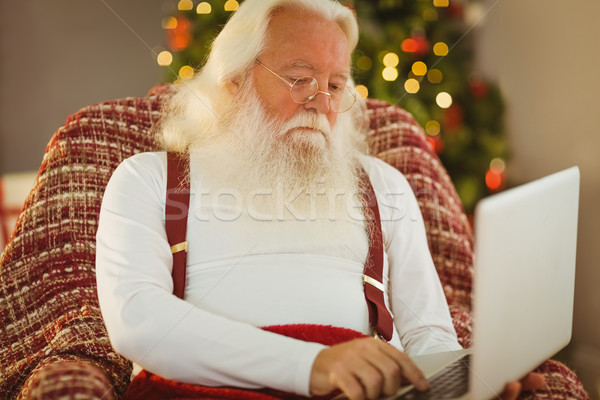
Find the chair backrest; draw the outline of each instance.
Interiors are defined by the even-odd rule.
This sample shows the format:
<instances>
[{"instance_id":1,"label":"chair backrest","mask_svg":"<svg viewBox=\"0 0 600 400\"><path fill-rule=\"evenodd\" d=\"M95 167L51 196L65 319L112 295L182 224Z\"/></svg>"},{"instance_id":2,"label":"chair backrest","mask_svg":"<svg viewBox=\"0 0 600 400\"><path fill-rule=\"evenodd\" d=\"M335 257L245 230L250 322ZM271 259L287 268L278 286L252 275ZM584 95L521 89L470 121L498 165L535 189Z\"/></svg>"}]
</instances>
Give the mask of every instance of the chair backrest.
<instances>
[{"instance_id":1,"label":"chair backrest","mask_svg":"<svg viewBox=\"0 0 600 400\"><path fill-rule=\"evenodd\" d=\"M367 138L371 155L378 157L402 172L409 182L416 196L424 219L430 250L447 299L459 340L463 347L469 347L471 343L471 296L473 269L473 233L459 197L447 172L429 143L423 130L409 113L398 107L382 101L369 99L367 103L370 122L370 130Z\"/></svg>"},{"instance_id":2,"label":"chair backrest","mask_svg":"<svg viewBox=\"0 0 600 400\"><path fill-rule=\"evenodd\" d=\"M95 280L95 238L98 216L104 189L113 171L121 161L135 153L159 150L151 131L160 117L161 106L172 90L172 85L158 85L145 97L116 100L87 107L70 116L49 142L35 183L0 261L0 393L16 394L32 371L49 358L81 357L100 366L117 386L115 392L120 393L126 388L131 364L112 350L99 308ZM462 345L469 345L471 276L472 272L472 234L453 185L421 129L408 113L385 102L369 100L368 105L371 128L368 138L371 153L402 171L414 189L425 220L430 247L446 294Z\"/></svg>"}]
</instances>

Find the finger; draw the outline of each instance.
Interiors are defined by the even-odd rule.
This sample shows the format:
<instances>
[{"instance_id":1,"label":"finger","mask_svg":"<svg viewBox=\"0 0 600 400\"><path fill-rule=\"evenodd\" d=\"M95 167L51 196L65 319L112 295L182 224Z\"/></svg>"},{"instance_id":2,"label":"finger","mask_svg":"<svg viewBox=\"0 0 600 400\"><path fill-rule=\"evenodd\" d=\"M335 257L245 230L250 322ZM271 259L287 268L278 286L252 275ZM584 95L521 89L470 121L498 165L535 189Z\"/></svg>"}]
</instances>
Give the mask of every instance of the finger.
<instances>
[{"instance_id":1,"label":"finger","mask_svg":"<svg viewBox=\"0 0 600 400\"><path fill-rule=\"evenodd\" d=\"M519 382L510 382L505 385L505 386L504 390L500 396L499 397L503 400L516 400L516 399L520 393L521 389L521 383Z\"/></svg>"},{"instance_id":2,"label":"finger","mask_svg":"<svg viewBox=\"0 0 600 400\"><path fill-rule=\"evenodd\" d=\"M395 393L400 387L403 381L403 372L402 368L394 359L383 352L381 352L382 356L379 357L380 363L378 367L381 374L383 378L383 383L381 388L384 394L391 395Z\"/></svg>"},{"instance_id":3,"label":"finger","mask_svg":"<svg viewBox=\"0 0 600 400\"><path fill-rule=\"evenodd\" d=\"M361 383L365 391L366 396L370 399L380 397L382 393L391 395L397 391L402 382L403 371L402 367L387 349L392 346L378 340L368 339L357 343L361 355L359 364L354 363L350 368ZM394 349L394 351L400 352Z\"/></svg>"},{"instance_id":4,"label":"finger","mask_svg":"<svg viewBox=\"0 0 600 400\"><path fill-rule=\"evenodd\" d=\"M375 369L379 376L378 377L366 375L364 383L367 388L373 385L379 384L379 390L385 394L392 394L396 392L402 383L402 377L403 371L399 363L384 349L387 345L379 341L371 340L364 343L361 353L367 363ZM369 397L373 394L369 392Z\"/></svg>"},{"instance_id":5,"label":"finger","mask_svg":"<svg viewBox=\"0 0 600 400\"><path fill-rule=\"evenodd\" d=\"M340 389L347 398L351 400L365 400L365 392L363 387L353 374L344 369L332 371L330 377L331 384Z\"/></svg>"},{"instance_id":6,"label":"finger","mask_svg":"<svg viewBox=\"0 0 600 400\"><path fill-rule=\"evenodd\" d=\"M399 365L403 376L419 390L426 390L429 386L425 376L408 355L398 350L387 343L381 342L380 348L384 352Z\"/></svg>"},{"instance_id":7,"label":"finger","mask_svg":"<svg viewBox=\"0 0 600 400\"><path fill-rule=\"evenodd\" d=\"M368 399L375 399L379 398L382 392L382 388L384 383L384 378L380 370L370 365L367 367L363 368L358 371L357 377L360 381L363 387L365 392Z\"/></svg>"},{"instance_id":8,"label":"finger","mask_svg":"<svg viewBox=\"0 0 600 400\"><path fill-rule=\"evenodd\" d=\"M543 387L546 383L545 379L543 375L539 373L530 373L524 377L520 382L522 386L522 390L533 391Z\"/></svg>"},{"instance_id":9,"label":"finger","mask_svg":"<svg viewBox=\"0 0 600 400\"><path fill-rule=\"evenodd\" d=\"M369 358L374 358L376 363L380 366L381 360L373 356L373 355L372 344L359 344L363 350L358 358L353 356L335 364L332 369L332 375L335 379L332 384L347 393L348 397L360 399L364 398L371 399L375 399L379 398L382 392L382 387L384 383L384 378L382 372L369 361Z\"/></svg>"}]
</instances>

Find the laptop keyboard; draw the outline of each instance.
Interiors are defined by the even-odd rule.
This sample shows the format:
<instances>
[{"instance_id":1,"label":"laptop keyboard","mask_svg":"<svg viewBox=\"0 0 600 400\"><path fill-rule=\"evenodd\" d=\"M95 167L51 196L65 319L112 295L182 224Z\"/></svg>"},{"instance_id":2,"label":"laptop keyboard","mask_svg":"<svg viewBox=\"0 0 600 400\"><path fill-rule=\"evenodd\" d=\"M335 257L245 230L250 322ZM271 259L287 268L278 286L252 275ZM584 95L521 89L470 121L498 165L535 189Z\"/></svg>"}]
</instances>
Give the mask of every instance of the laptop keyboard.
<instances>
[{"instance_id":1,"label":"laptop keyboard","mask_svg":"<svg viewBox=\"0 0 600 400\"><path fill-rule=\"evenodd\" d=\"M425 391L420 391L413 389L397 397L394 397L394 400L415 400L428 399L432 400L451 399L459 397L467 393L468 389L468 379L469 373L470 355L467 354L428 379L430 388Z\"/></svg>"}]
</instances>

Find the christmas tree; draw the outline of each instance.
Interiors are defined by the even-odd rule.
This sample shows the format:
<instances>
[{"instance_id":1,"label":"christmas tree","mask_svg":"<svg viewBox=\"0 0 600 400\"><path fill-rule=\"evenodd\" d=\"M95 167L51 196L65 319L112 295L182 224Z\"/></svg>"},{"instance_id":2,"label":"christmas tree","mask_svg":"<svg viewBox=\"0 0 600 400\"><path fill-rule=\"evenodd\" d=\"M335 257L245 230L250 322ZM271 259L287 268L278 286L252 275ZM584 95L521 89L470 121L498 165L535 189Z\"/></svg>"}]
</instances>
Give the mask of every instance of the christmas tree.
<instances>
[{"instance_id":1,"label":"christmas tree","mask_svg":"<svg viewBox=\"0 0 600 400\"><path fill-rule=\"evenodd\" d=\"M343 3L357 13L361 30L359 44L353 56L353 67L357 90L361 96L386 100L408 110L424 128L431 144L448 170L467 211L471 211L477 200L504 187L505 181L504 169L507 150L503 128L503 104L498 88L478 74L473 65L473 29L481 20L484 12L480 3L455 0L348 0ZM209 45L227 19L240 6L236 0L218 0L197 2L182 0L174 3L174 13L163 20L162 24L167 36L168 49L159 53L157 61L166 68L167 81L191 79L196 68L201 67L209 51Z\"/></svg>"}]
</instances>

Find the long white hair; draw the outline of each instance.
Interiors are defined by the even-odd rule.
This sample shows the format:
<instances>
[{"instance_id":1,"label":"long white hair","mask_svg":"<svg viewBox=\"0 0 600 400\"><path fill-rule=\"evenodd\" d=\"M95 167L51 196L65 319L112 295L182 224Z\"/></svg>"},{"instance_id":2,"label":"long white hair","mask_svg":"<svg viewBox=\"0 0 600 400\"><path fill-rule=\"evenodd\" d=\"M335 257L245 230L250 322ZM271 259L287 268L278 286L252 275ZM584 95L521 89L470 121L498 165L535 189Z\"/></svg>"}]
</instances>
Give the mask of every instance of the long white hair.
<instances>
[{"instance_id":1,"label":"long white hair","mask_svg":"<svg viewBox=\"0 0 600 400\"><path fill-rule=\"evenodd\" d=\"M182 82L165 105L166 113L160 126L159 136L165 149L172 151L183 151L202 145L219 133L220 119L231 106L232 99L226 84L246 79L264 47L264 42L269 22L275 11L284 7L311 11L329 20L337 23L346 36L350 49L354 49L358 41L358 26L356 18L352 11L335 0L245 0L233 15L213 42L210 54L205 65L191 80ZM364 101L359 97L358 101L351 111L340 115L337 123L345 125L345 130L348 134L356 137L355 143L363 142L366 122Z\"/></svg>"}]
</instances>

